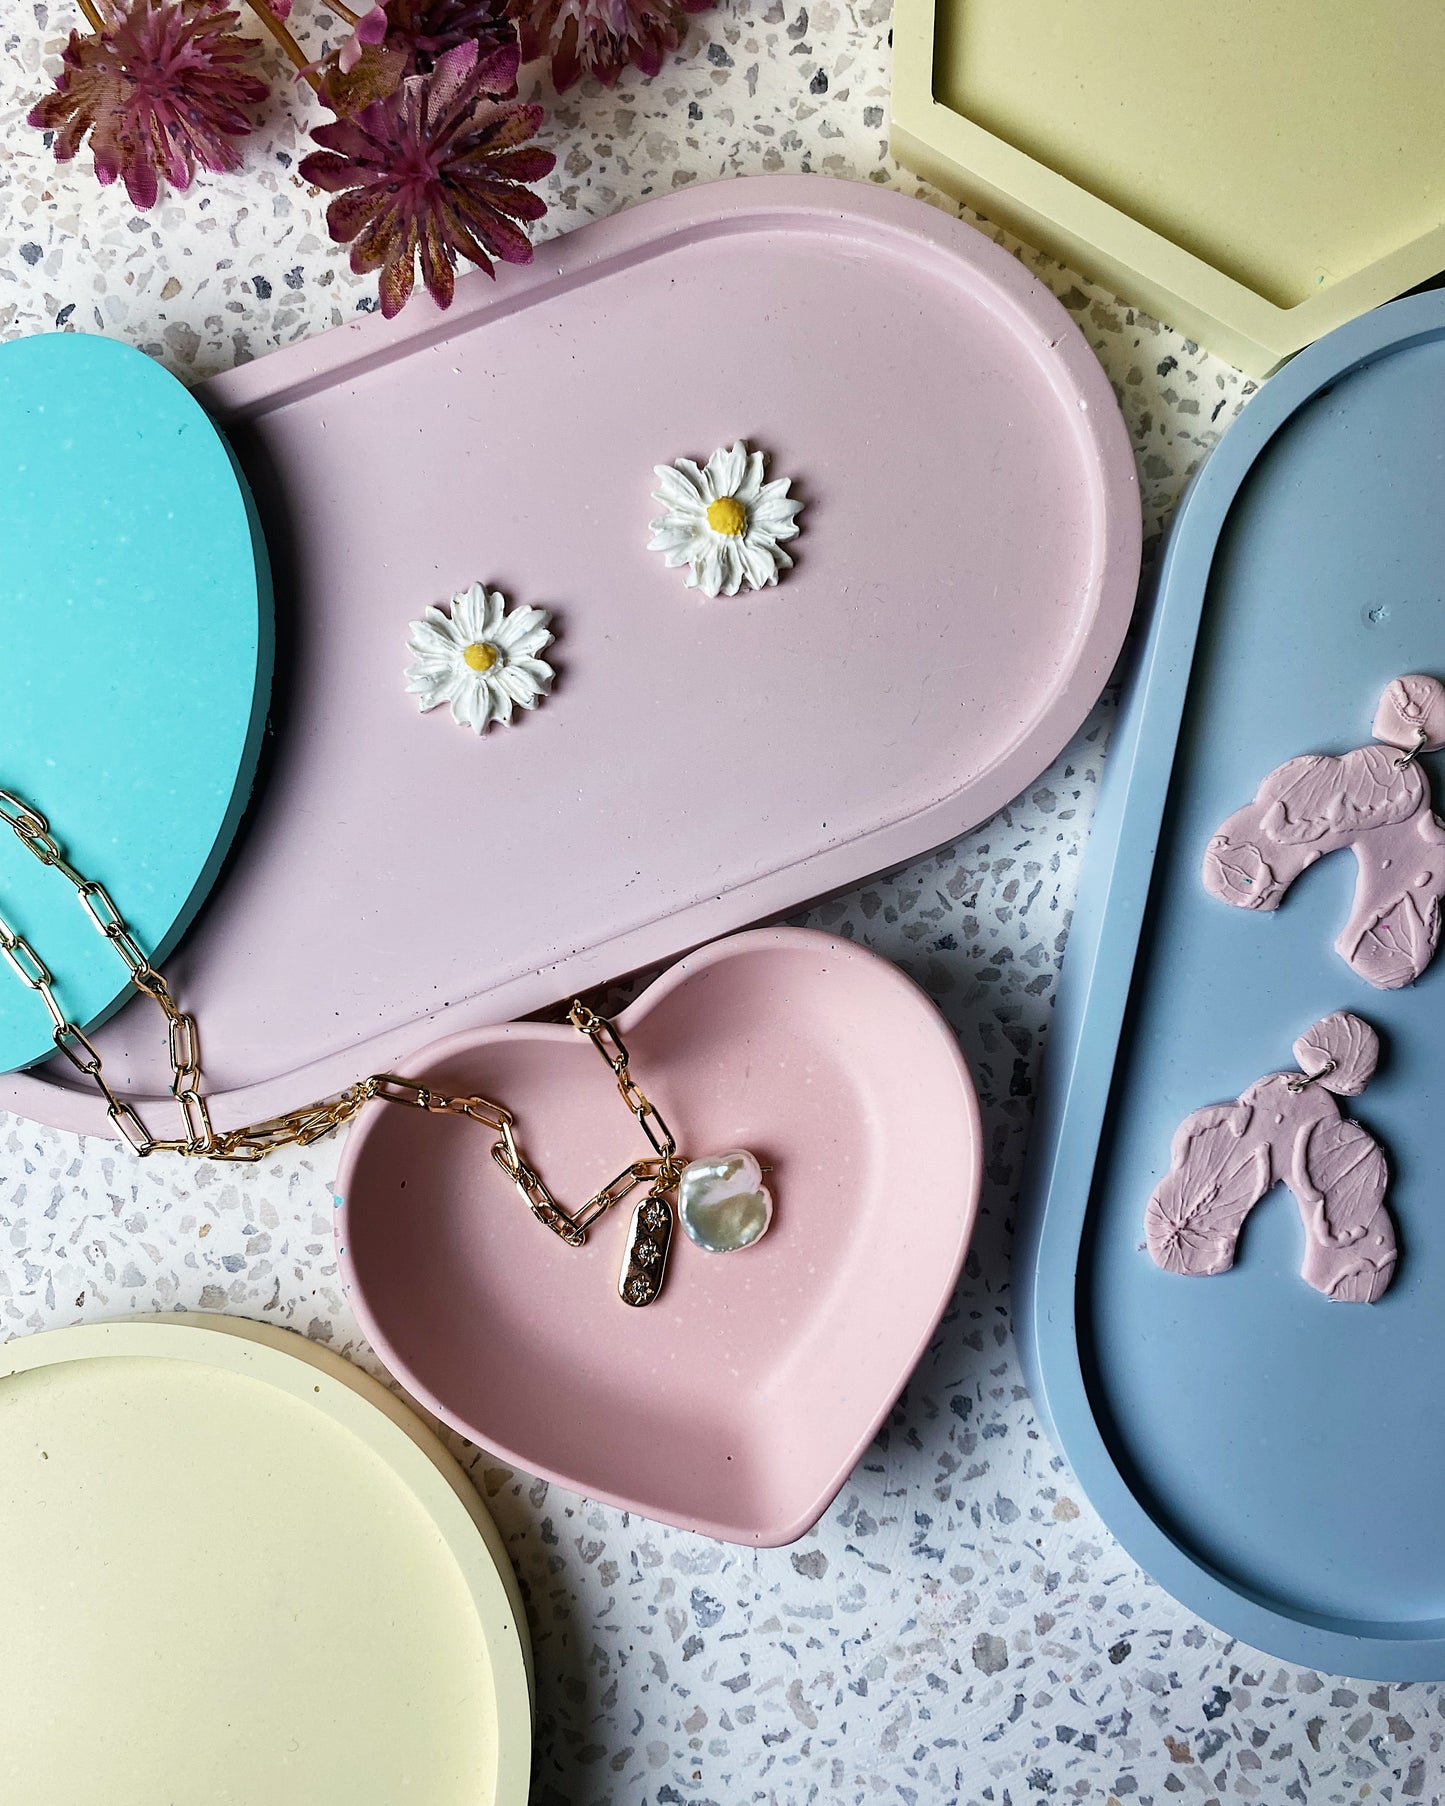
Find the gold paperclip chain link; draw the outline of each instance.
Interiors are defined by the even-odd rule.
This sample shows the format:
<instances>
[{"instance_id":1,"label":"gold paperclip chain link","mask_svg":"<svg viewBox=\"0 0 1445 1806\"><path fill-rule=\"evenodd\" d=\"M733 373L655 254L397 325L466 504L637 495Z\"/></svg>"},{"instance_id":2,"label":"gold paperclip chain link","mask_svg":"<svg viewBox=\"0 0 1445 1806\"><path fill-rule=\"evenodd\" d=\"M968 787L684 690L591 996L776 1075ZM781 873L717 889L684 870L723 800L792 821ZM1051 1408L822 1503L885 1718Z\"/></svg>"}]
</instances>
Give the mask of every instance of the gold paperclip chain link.
<instances>
[{"instance_id":1,"label":"gold paperclip chain link","mask_svg":"<svg viewBox=\"0 0 1445 1806\"><path fill-rule=\"evenodd\" d=\"M587 1035L614 1073L620 1095L637 1119L657 1157L656 1170L666 1191L675 1187L682 1163L677 1156L677 1143L661 1114L631 1078L628 1051L612 1021L599 1015L579 999L572 1002L568 1019L575 1028Z\"/></svg>"},{"instance_id":2,"label":"gold paperclip chain link","mask_svg":"<svg viewBox=\"0 0 1445 1806\"><path fill-rule=\"evenodd\" d=\"M336 1095L296 1110L222 1132L214 1127L202 1085L199 1033L195 1018L178 1006L163 975L152 966L105 887L73 867L44 816L10 791L0 788L0 823L8 824L36 859L70 883L90 920L126 967L132 987L151 1000L166 1017L172 1094L180 1111L184 1133L171 1139L154 1136L128 1101L117 1095L106 1078L100 1053L57 1002L54 977L24 937L0 914L0 956L46 1006L57 1050L101 1092L111 1124L139 1158L160 1152L253 1165L284 1146L308 1146L350 1121L369 1101L387 1102L472 1119L497 1134L491 1154L538 1220L571 1246L581 1246L590 1223L642 1184L664 1192L675 1188L682 1165L675 1140L659 1112L631 1079L628 1052L613 1024L576 999L568 1020L593 1042L614 1073L621 1097L638 1120L657 1158L634 1161L575 1212L568 1213L529 1164L515 1136L515 1117L506 1107L479 1095L452 1095L392 1074L373 1074Z\"/></svg>"}]
</instances>

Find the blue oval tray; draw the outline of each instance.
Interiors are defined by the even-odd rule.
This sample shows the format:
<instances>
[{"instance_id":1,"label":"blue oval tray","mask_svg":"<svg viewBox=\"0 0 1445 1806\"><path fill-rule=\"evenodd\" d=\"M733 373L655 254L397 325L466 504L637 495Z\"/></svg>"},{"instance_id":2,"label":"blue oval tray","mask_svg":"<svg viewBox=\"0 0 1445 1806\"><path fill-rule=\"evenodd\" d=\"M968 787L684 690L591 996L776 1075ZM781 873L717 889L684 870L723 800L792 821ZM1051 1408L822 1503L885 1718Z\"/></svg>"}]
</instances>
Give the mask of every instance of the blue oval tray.
<instances>
[{"instance_id":1,"label":"blue oval tray","mask_svg":"<svg viewBox=\"0 0 1445 1806\"><path fill-rule=\"evenodd\" d=\"M1140 1564L1183 1603L1228 1633L1279 1657L1360 1678L1445 1679L1445 1198L1441 1197L1439 1124L1445 1119L1445 953L1414 987L1387 994L1360 981L1331 950L1354 888L1354 859L1340 853L1305 874L1273 916L1231 909L1205 894L1199 868L1210 832L1288 756L1366 745L1379 693L1395 675L1445 670L1445 293L1424 293L1369 314L1303 352L1251 402L1208 460L1181 508L1110 752L1060 987L1015 1256L1017 1328L1037 1407L1103 1520ZM1330 1303L1300 1279L1301 1232L1294 1201L1278 1187L1249 1218L1233 1271L1193 1280L1159 1271L1142 1248L1145 1203L1168 1165L1171 1133L1184 1116L1290 1064L1291 1041L1313 1021L1335 1009L1356 1010L1380 1030L1385 1050L1378 1078L1348 1109L1388 1150L1402 1257L1392 1288L1373 1307ZM1426 757L1439 813L1445 806L1445 758Z\"/></svg>"}]
</instances>

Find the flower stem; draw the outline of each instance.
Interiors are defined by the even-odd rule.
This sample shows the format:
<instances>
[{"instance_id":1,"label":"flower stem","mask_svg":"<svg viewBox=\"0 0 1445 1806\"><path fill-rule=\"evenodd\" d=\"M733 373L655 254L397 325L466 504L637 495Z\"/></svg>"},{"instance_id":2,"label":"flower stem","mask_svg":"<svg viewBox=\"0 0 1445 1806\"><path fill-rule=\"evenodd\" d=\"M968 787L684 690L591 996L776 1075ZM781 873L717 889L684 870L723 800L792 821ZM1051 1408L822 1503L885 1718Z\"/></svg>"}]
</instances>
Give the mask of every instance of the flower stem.
<instances>
[{"instance_id":1,"label":"flower stem","mask_svg":"<svg viewBox=\"0 0 1445 1806\"><path fill-rule=\"evenodd\" d=\"M340 15L345 21L353 26L359 23L361 15L353 10L341 0L327 0L330 9Z\"/></svg>"},{"instance_id":2,"label":"flower stem","mask_svg":"<svg viewBox=\"0 0 1445 1806\"><path fill-rule=\"evenodd\" d=\"M104 22L91 0L78 0L80 9L95 32L101 32L105 29Z\"/></svg>"},{"instance_id":3,"label":"flower stem","mask_svg":"<svg viewBox=\"0 0 1445 1806\"><path fill-rule=\"evenodd\" d=\"M287 28L274 14L264 0L246 0L249 6L298 70L315 91L319 91L319 80L310 67L304 52ZM82 7L88 9L87 0L78 0Z\"/></svg>"}]
</instances>

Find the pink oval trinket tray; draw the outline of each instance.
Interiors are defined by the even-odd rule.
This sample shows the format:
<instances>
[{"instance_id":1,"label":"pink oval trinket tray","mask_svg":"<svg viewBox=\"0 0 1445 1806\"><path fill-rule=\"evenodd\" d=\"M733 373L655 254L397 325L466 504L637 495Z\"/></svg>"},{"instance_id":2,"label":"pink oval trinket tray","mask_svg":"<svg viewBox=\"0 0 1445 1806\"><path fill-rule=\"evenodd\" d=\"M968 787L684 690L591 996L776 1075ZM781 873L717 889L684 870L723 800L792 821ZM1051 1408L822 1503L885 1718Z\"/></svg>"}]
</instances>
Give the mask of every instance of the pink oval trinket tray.
<instances>
[{"instance_id":1,"label":"pink oval trinket tray","mask_svg":"<svg viewBox=\"0 0 1445 1806\"><path fill-rule=\"evenodd\" d=\"M616 1291L631 1205L610 1210L574 1250L537 1223L489 1156L492 1134L471 1121L372 1104L350 1132L338 1181L337 1238L343 1277L369 1339L390 1371L448 1425L511 1463L596 1499L732 1542L777 1546L799 1538L826 1509L883 1420L947 1306L973 1229L983 1162L975 1090L951 1030L921 991L879 956L819 932L758 930L714 944L674 966L617 1019L638 1078L690 1155L746 1146L765 1163L777 1207L771 1229L754 1247L709 1255L678 1234L660 1298L642 1311L625 1306ZM528 1155L559 1197L578 1202L646 1149L607 1068L571 1026L528 1022L476 1030L438 1043L407 1074L446 1091L489 1094L515 1110Z\"/></svg>"},{"instance_id":2,"label":"pink oval trinket tray","mask_svg":"<svg viewBox=\"0 0 1445 1806\"><path fill-rule=\"evenodd\" d=\"M463 281L447 315L420 301L391 323L375 315L235 370L201 389L251 481L273 560L278 626L274 756L232 864L166 972L197 1021L218 1128L290 1109L408 1059L440 1032L507 1020L913 859L985 818L1031 781L1066 744L1107 680L1133 608L1141 528L1133 459L1108 381L1064 309L1018 262L969 226L895 193L817 178L754 178L671 196L541 246L530 269ZM775 588L707 601L647 547L655 467L741 440L760 448L804 505L793 567ZM408 624L474 581L553 614L556 689L534 713L479 737L406 694ZM152 1012L129 1007L96 1037L116 1087L164 1105L170 1075ZM76 1073L51 1067L0 1087L0 1101L61 1127L106 1132L107 1118ZM124 913L128 900L124 847L102 878Z\"/></svg>"}]
</instances>

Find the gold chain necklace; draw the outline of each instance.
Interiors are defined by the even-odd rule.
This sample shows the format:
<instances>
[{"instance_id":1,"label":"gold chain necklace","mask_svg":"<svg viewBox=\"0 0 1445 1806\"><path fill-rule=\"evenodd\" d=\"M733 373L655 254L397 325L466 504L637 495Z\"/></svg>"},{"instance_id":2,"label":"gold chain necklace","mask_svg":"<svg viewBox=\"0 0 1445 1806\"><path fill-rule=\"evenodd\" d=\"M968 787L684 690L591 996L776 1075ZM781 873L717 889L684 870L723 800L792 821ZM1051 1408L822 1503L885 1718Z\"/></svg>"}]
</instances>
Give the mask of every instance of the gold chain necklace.
<instances>
[{"instance_id":1,"label":"gold chain necklace","mask_svg":"<svg viewBox=\"0 0 1445 1806\"><path fill-rule=\"evenodd\" d=\"M166 1018L173 1094L185 1132L174 1139L157 1137L107 1080L99 1051L56 1000L54 977L30 945L0 914L0 953L25 985L37 993L52 1018L54 1044L76 1070L99 1089L114 1129L140 1159L159 1152L238 1163L256 1163L284 1146L308 1146L348 1121L372 1100L471 1118L497 1134L491 1153L537 1219L571 1247L584 1245L587 1228L613 1205L644 1185L648 1193L635 1209L619 1280L619 1295L632 1306L648 1305L659 1293L674 1225L673 1197L680 1193L684 1225L699 1244L717 1252L748 1245L767 1229L772 1205L753 1156L739 1152L690 1163L679 1154L676 1140L659 1111L631 1078L629 1053L614 1024L576 998L569 1007L568 1022L588 1037L615 1076L619 1094L640 1125L654 1153L627 1166L574 1212L567 1211L528 1162L515 1136L516 1118L506 1107L479 1095L453 1095L392 1074L374 1074L315 1104L230 1130L216 1131L202 1086L199 1034L195 1018L179 1007L163 975L152 966L105 887L74 868L44 816L13 793L0 787L0 816L41 864L55 870L71 884L86 914L126 967L131 986L158 1007ZM728 1200L750 1200L742 1210L743 1228L729 1235Z\"/></svg>"}]
</instances>

